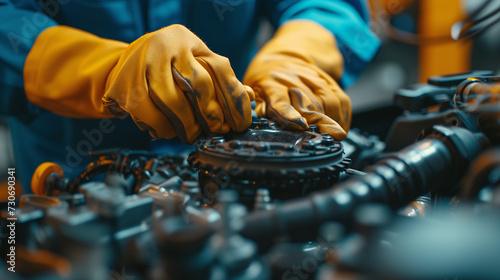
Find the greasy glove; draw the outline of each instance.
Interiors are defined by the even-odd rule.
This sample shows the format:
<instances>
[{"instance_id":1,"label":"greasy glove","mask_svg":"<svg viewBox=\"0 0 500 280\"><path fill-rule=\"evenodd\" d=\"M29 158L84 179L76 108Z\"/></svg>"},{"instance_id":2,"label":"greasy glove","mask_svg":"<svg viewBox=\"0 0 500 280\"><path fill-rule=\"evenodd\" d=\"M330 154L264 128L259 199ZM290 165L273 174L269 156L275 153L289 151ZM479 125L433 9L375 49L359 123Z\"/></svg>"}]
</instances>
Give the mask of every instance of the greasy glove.
<instances>
[{"instance_id":1,"label":"greasy glove","mask_svg":"<svg viewBox=\"0 0 500 280\"><path fill-rule=\"evenodd\" d=\"M80 30L64 26L58 26L47 29L39 35L27 58L24 69L25 89L28 99L33 103L60 115L76 118L101 118L130 115L141 130L147 130L154 138L171 138L177 135L184 143L193 143L201 133L210 134L223 134L232 130L243 131L251 124L251 102L254 98L253 91L248 87L243 86L235 76L228 59L212 52L199 38L182 25L173 25L145 35L129 45L125 43L101 38Z\"/></svg>"},{"instance_id":2,"label":"greasy glove","mask_svg":"<svg viewBox=\"0 0 500 280\"><path fill-rule=\"evenodd\" d=\"M252 87L256 95L256 113L260 116L267 116L283 126L292 129L303 130L308 129L308 123L317 125L321 133L328 133L338 140L344 139L350 126L351 116L351 106L349 97L344 93L335 80L339 80L342 73L343 59L337 47L334 36L326 29L313 21L298 20L289 22L280 27L272 39L263 47L252 61L246 72L243 83Z\"/></svg>"}]
</instances>

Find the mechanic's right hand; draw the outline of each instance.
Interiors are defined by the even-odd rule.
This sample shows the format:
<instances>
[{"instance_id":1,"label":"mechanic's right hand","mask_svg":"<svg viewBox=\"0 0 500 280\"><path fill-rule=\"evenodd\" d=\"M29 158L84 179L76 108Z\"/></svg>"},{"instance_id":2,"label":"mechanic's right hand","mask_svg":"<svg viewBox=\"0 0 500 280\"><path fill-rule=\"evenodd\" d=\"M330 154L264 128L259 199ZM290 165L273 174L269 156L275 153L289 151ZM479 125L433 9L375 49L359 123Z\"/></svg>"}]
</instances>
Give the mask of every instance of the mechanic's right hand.
<instances>
[{"instance_id":1,"label":"mechanic's right hand","mask_svg":"<svg viewBox=\"0 0 500 280\"><path fill-rule=\"evenodd\" d=\"M28 99L33 103L61 115L78 118L102 118L129 114L140 128L149 131L154 138L171 138L177 135L184 143L192 143L202 134L224 134L232 130L243 131L251 124L251 101L255 98L252 89L241 84L235 76L228 59L212 52L199 38L182 25L172 25L157 31L146 34L129 45L121 42L101 38L80 30L64 26L51 27L40 34L29 54L24 67L25 89Z\"/></svg>"}]
</instances>

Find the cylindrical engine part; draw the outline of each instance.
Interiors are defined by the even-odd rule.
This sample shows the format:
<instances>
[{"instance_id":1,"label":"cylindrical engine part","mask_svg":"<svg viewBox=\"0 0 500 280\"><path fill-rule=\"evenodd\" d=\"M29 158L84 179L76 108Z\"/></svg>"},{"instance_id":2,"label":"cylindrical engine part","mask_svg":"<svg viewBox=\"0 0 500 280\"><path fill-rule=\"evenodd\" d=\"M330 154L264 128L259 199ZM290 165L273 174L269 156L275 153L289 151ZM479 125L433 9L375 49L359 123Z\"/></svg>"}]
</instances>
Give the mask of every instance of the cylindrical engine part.
<instances>
[{"instance_id":1,"label":"cylindrical engine part","mask_svg":"<svg viewBox=\"0 0 500 280\"><path fill-rule=\"evenodd\" d=\"M451 128L440 126L435 126L433 131L428 134L426 139L420 141L393 155L389 156L367 169L367 175L356 177L341 183L330 189L313 193L306 197L283 203L268 211L257 211L247 216L242 234L250 239L265 243L279 236L286 235L297 241L314 237L320 225L328 221L336 221L349 225L355 208L366 202L378 202L387 204L394 209L400 208L419 196L431 191L447 191L456 184L460 176L466 169L469 162L477 156L483 147L482 137L462 128Z\"/></svg>"}]
</instances>

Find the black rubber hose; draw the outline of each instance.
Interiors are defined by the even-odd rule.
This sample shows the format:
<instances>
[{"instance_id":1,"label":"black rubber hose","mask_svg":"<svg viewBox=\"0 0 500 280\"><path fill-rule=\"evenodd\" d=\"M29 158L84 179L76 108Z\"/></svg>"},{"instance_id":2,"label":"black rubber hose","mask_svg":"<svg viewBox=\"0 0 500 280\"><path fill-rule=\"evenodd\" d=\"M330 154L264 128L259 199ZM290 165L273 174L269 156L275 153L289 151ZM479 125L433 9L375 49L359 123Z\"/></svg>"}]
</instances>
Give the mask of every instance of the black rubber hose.
<instances>
[{"instance_id":1,"label":"black rubber hose","mask_svg":"<svg viewBox=\"0 0 500 280\"><path fill-rule=\"evenodd\" d=\"M316 192L306 197L286 202L278 205L272 210L254 212L245 217L245 225L240 234L265 246L271 241L280 236L287 236L297 241L310 240L317 236L317 230L320 225L328 221L336 221L348 226L352 220L352 214L355 208L366 202L387 204L395 209L399 208L407 204L419 196L431 191L448 190L457 183L460 176L466 169L469 162L479 154L483 147L483 136L474 134L462 128L451 128L440 126L435 126L432 132L427 133L426 139L421 140L401 151L387 157L365 170L367 175L355 177L338 184L327 190Z\"/></svg>"}]
</instances>

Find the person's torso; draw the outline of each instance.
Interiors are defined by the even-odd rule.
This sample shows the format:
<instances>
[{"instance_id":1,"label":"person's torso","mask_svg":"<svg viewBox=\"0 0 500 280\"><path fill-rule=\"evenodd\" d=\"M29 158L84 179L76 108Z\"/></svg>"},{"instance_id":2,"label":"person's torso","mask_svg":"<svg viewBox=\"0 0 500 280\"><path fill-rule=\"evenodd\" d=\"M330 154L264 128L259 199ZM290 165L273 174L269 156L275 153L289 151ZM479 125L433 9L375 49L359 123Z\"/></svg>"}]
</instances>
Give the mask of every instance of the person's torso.
<instances>
[{"instance_id":1,"label":"person's torso","mask_svg":"<svg viewBox=\"0 0 500 280\"><path fill-rule=\"evenodd\" d=\"M58 24L70 26L81 29L102 37L127 42L131 42L148 32L152 32L172 24L184 24L196 34L215 52L228 57L236 74L241 78L253 54L256 34L259 25L260 15L257 0L104 0L18 0L13 3L19 8L36 10L44 13L53 18ZM162 140L151 144L151 139L147 133L139 130L129 118L125 120L114 119L110 129L103 128L103 120L79 120L57 116L49 112L45 112L31 123L23 123L15 119L11 120L17 165L22 168L23 183L28 187L31 176L36 166L45 161L55 161L63 167L69 176L73 176L82 170L89 159L86 155L88 152L116 147L132 149L150 149ZM173 147L179 147L179 143L174 143Z\"/></svg>"},{"instance_id":2,"label":"person's torso","mask_svg":"<svg viewBox=\"0 0 500 280\"><path fill-rule=\"evenodd\" d=\"M13 2L17 7L37 10L44 13L54 19L58 24L70 26L86 31L101 37L127 42L131 42L148 32L152 32L172 24L183 24L197 35L215 52L229 58L238 77L242 78L243 73L254 51L256 34L262 14L260 10L260 1L254 0L56 0L18 0Z\"/></svg>"}]
</instances>

